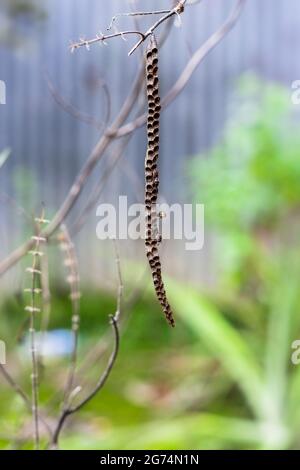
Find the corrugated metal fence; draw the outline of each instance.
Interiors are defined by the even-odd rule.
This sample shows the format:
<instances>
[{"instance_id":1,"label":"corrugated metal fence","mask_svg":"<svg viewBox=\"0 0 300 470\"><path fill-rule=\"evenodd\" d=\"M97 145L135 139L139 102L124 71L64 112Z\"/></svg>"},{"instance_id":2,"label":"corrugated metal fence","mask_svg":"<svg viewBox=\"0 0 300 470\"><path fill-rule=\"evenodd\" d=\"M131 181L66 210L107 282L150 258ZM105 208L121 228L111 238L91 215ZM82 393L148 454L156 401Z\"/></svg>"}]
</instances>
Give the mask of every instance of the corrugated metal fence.
<instances>
[{"instance_id":1,"label":"corrugated metal fence","mask_svg":"<svg viewBox=\"0 0 300 470\"><path fill-rule=\"evenodd\" d=\"M58 207L98 137L96 130L70 116L54 102L45 79L45 73L62 96L81 110L101 121L105 114L105 98L97 86L99 77L109 84L112 96L112 112L116 113L129 89L137 67L137 57L127 58L129 44L119 40L113 40L108 47L95 47L89 52L81 50L72 55L68 49L69 40L92 36L107 25L114 13L128 10L128 2L121 0L45 0L37 4L46 14L43 20L31 23L19 17L13 25L13 35L19 33L18 47L0 46L0 79L7 83L7 106L0 106L0 148L10 147L13 154L0 175L1 193L9 194L30 212L36 207L36 202L44 202L50 215ZM300 79L299 53L300 41L300 0L248 0L242 19L235 29L207 59L194 76L185 92L163 115L162 130L162 189L165 199L172 203L184 201L187 184L185 165L188 157L211 147L219 138L227 115L230 98L237 77L244 72L251 70L265 77L279 80L289 86L293 80ZM175 28L161 55L161 71L162 91L167 90L177 77L193 51L224 19L234 4L233 0L204 0L196 7L187 9L181 29ZM141 129L134 136L125 154L126 164L119 167L109 181L101 200L105 202L114 201L119 194L128 194L132 199L141 200L141 195L134 195L133 180L142 182L145 147L145 132ZM96 218L94 213L77 241L82 260L82 274L88 278L108 273L112 266L110 257L106 258L95 237ZM209 243L207 239L206 249L195 256L170 245L166 262L168 269L180 276L196 279L210 278ZM1 206L1 258L22 237L27 222L6 200ZM136 1L139 9L151 9L169 5L169 1ZM87 197L93 184L105 169L108 160L103 160L84 193L82 200ZM122 248L127 254L136 255L137 243ZM133 19L123 19L122 24L131 24Z\"/></svg>"}]
</instances>

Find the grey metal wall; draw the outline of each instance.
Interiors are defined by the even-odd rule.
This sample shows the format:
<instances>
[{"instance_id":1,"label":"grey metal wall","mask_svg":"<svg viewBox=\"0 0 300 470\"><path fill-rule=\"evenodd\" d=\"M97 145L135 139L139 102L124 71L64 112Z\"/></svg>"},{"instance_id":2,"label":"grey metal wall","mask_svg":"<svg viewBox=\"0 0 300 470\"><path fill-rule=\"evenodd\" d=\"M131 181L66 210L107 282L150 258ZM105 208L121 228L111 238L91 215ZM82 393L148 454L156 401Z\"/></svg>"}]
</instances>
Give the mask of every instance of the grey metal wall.
<instances>
[{"instance_id":1,"label":"grey metal wall","mask_svg":"<svg viewBox=\"0 0 300 470\"><path fill-rule=\"evenodd\" d=\"M82 36L90 37L108 25L112 15L128 9L128 2L121 0L46 0L38 3L47 13L45 20L28 24L19 20L15 26L23 35L20 48L0 47L0 79L7 83L7 106L0 106L0 148L11 147L12 156L0 173L0 192L8 194L17 199L30 213L36 206L36 202L44 202L50 215L59 205L98 137L96 130L66 114L54 101L49 92L44 75L46 70L54 85L65 98L79 108L101 120L105 111L105 100L95 85L98 76L107 81L112 93L112 109L115 114L129 89L137 66L137 57L127 58L129 44L116 39L106 47L95 46L91 51L81 50L72 55L68 49L69 42ZM300 0L248 0L242 19L235 29L207 59L194 76L186 90L164 114L162 122L162 189L164 197L170 202L184 201L187 184L185 165L188 157L212 146L220 137L229 107L231 93L238 75L250 70L271 79L279 80L289 86L292 81L300 78L299 52L300 40ZM222 22L234 4L234 0L203 0L198 6L186 10L181 30L175 27L168 43L161 54L162 93L173 83L194 49ZM143 182L143 164L145 149L145 133L142 129L134 137L125 155L126 165L117 169L108 184L102 202L114 201L119 194L127 194L137 201L141 196L133 192L133 179ZM110 270L111 260L95 237L96 218L93 212L85 229L77 241L81 253L83 275L95 277ZM204 250L197 255L185 253L181 248L169 247L166 262L168 269L177 275L194 279L211 278L209 236ZM1 206L1 257L16 243L28 226L22 215L2 199ZM169 5L167 0L140 0L136 2L141 10ZM82 201L87 197L93 184L100 176L108 163L104 160L86 189ZM142 248L131 244L123 248L125 254L133 255ZM122 20L123 25L130 24L131 20Z\"/></svg>"}]
</instances>

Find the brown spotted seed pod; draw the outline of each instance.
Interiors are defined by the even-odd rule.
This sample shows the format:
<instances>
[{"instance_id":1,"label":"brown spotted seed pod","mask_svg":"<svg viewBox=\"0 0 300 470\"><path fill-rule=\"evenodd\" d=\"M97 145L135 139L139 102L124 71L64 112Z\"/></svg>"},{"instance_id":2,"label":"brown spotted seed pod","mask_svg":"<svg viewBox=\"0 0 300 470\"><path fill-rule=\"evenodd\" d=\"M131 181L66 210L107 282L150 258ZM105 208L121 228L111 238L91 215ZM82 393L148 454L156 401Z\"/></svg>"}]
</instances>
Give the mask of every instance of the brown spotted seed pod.
<instances>
[{"instance_id":1,"label":"brown spotted seed pod","mask_svg":"<svg viewBox=\"0 0 300 470\"><path fill-rule=\"evenodd\" d=\"M167 298L162 276L162 270L159 252L159 245L161 241L161 237L159 233L157 207L159 183L158 158L159 158L159 132L160 114L161 108L159 92L158 57L158 52L157 43L153 34L146 52L146 72L147 84L148 112L147 131L148 141L146 158L145 163L145 204L146 226L145 244L147 256L151 271L156 294L166 317L170 325L174 328L175 324L172 310Z\"/></svg>"}]
</instances>

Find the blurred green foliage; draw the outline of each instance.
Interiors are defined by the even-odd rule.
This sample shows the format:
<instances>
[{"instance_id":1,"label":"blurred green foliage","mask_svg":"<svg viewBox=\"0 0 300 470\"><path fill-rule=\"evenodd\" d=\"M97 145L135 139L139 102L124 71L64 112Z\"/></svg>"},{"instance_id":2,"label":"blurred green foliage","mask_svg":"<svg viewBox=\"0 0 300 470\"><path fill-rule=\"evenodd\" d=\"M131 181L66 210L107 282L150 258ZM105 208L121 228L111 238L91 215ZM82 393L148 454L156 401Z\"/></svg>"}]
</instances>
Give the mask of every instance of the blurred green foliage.
<instances>
[{"instance_id":1,"label":"blurred green foliage","mask_svg":"<svg viewBox=\"0 0 300 470\"><path fill-rule=\"evenodd\" d=\"M9 16L15 18L21 17L25 15L31 18L36 19L45 19L45 13L41 7L39 2L36 0L3 0L1 5L1 9Z\"/></svg>"},{"instance_id":2,"label":"blurred green foliage","mask_svg":"<svg viewBox=\"0 0 300 470\"><path fill-rule=\"evenodd\" d=\"M276 84L263 83L252 77L248 77L241 81L236 99L236 107L231 118L225 128L223 141L207 155L193 160L191 173L193 176L194 192L205 205L206 213L206 223L220 235L216 262L220 261L217 271L222 270L220 281L232 281L231 286L244 291L248 289L251 295L261 287L260 278L272 280L276 272L281 271L281 264L289 253L292 259L298 252L298 216L300 205L300 172L299 153L300 145L299 122L291 113L291 102L288 90Z\"/></svg>"},{"instance_id":3,"label":"blurred green foliage","mask_svg":"<svg viewBox=\"0 0 300 470\"><path fill-rule=\"evenodd\" d=\"M224 365L236 379L257 420L268 430L260 445L280 446L299 445L300 415L299 377L300 369L291 364L292 341L300 337L300 297L299 293L300 265L299 226L300 192L300 147L299 120L293 115L289 92L280 85L264 83L253 77L245 77L239 85L233 116L226 125L223 142L205 156L193 160L191 172L197 199L205 204L206 220L210 229L216 236L215 248L216 284L211 296L212 304L218 308L219 336L218 344L222 344L226 336L233 335L230 341L224 345L227 351L223 356ZM228 330L228 324L220 326L227 314L232 322L239 322L243 331ZM193 308L196 319L196 298ZM193 303L189 295L188 302ZM236 353L232 348L236 344ZM216 330L213 335L216 340Z\"/></svg>"}]
</instances>

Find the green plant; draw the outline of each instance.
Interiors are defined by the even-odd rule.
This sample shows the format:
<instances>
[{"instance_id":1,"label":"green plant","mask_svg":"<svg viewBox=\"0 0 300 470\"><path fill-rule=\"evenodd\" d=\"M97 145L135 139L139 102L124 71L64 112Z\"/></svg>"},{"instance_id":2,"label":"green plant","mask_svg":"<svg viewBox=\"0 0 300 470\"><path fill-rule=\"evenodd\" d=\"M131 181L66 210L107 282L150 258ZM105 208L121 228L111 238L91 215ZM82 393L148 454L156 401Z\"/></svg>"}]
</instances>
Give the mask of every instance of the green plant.
<instances>
[{"instance_id":1,"label":"green plant","mask_svg":"<svg viewBox=\"0 0 300 470\"><path fill-rule=\"evenodd\" d=\"M300 205L300 188L299 184L300 168L300 137L297 131L297 123L291 115L289 93L279 85L263 83L252 77L246 77L240 84L237 96L238 107L225 129L223 142L209 153L207 157L195 158L191 164L196 198L205 204L207 220L211 230L216 233L216 259L218 279L209 301L193 290L182 289L177 285L171 288L171 298L181 317L210 348L239 387L244 397L260 438L259 448L284 448L299 445L300 417L300 369L291 364L291 344L299 335L300 324L299 307L300 252L298 238L298 216Z\"/></svg>"}]
</instances>

